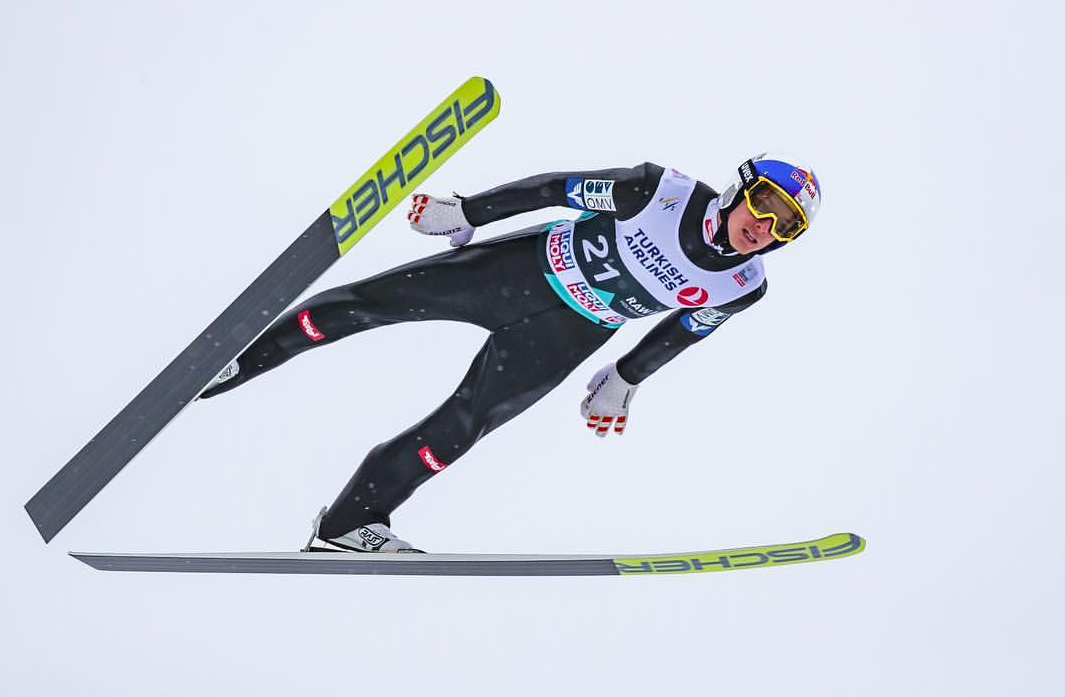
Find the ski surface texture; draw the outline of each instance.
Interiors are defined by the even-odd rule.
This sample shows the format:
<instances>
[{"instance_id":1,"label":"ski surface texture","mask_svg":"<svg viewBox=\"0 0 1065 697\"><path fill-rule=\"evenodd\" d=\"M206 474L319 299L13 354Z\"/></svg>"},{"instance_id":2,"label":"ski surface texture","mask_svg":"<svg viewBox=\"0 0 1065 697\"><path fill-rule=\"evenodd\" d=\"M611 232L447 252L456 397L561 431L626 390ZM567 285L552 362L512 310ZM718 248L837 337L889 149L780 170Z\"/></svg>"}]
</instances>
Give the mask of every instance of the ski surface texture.
<instances>
[{"instance_id":1,"label":"ski surface texture","mask_svg":"<svg viewBox=\"0 0 1065 697\"><path fill-rule=\"evenodd\" d=\"M865 540L854 533L837 533L814 541L733 549L646 556L578 555L404 554L320 552L267 553L125 554L70 552L71 556L99 570L118 571L218 573L479 576L537 576L668 575L772 567L837 559L857 554L865 549Z\"/></svg>"},{"instance_id":2,"label":"ski surface texture","mask_svg":"<svg viewBox=\"0 0 1065 697\"><path fill-rule=\"evenodd\" d=\"M317 279L405 197L498 114L501 102L491 82L475 76L459 87L395 145L309 226L249 287L24 505L43 539L48 542L84 508L230 361L240 354Z\"/></svg>"}]
</instances>

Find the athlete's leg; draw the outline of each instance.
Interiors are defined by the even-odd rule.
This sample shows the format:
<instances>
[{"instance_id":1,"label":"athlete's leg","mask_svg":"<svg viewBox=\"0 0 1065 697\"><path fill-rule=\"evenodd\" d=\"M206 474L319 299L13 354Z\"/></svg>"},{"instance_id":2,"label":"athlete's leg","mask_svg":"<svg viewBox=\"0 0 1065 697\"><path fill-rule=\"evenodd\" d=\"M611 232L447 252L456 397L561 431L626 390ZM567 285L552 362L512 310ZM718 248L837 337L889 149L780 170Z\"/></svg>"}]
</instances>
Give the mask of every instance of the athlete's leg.
<instances>
[{"instance_id":1,"label":"athlete's leg","mask_svg":"<svg viewBox=\"0 0 1065 697\"><path fill-rule=\"evenodd\" d=\"M323 537L336 537L363 525L378 522L389 524L389 514L422 483L469 450L476 441L529 407L556 386L612 335L613 331L585 319L556 299L556 307L495 330L480 351L454 394L424 420L392 439L373 448L323 519L320 531Z\"/></svg>"},{"instance_id":2,"label":"athlete's leg","mask_svg":"<svg viewBox=\"0 0 1065 697\"><path fill-rule=\"evenodd\" d=\"M367 279L319 293L283 315L238 358L239 371L236 376L203 393L204 399L227 391L309 349L330 344L344 337L373 328L402 322L430 320L453 320L473 323L491 330L557 304L557 297L544 281L538 265L536 227L484 242L448 251L401 266Z\"/></svg>"}]
</instances>

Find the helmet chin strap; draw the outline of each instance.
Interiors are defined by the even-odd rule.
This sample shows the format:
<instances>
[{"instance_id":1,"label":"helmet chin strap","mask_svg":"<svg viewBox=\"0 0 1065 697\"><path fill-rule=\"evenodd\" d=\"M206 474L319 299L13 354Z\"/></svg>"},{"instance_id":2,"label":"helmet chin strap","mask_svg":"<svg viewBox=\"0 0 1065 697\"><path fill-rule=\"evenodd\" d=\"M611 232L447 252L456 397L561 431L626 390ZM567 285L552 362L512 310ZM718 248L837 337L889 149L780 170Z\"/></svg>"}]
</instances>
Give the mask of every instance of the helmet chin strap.
<instances>
[{"instance_id":1,"label":"helmet chin strap","mask_svg":"<svg viewBox=\"0 0 1065 697\"><path fill-rule=\"evenodd\" d=\"M730 244L728 236L728 222L730 214L742 199L741 193L742 187L738 181L733 181L718 197L718 212L721 218L721 223L712 238L712 243L722 255L729 256L740 254Z\"/></svg>"},{"instance_id":2,"label":"helmet chin strap","mask_svg":"<svg viewBox=\"0 0 1065 697\"><path fill-rule=\"evenodd\" d=\"M721 223L711 239L711 244L720 255L725 256L731 256L739 254L731 245L728 238L728 218L730 210L723 206L718 210L721 217Z\"/></svg>"},{"instance_id":3,"label":"helmet chin strap","mask_svg":"<svg viewBox=\"0 0 1065 697\"><path fill-rule=\"evenodd\" d=\"M788 243L782 242L778 240L774 240L774 241L765 247L753 253L759 255L763 255L773 251L780 248Z\"/></svg>"}]
</instances>

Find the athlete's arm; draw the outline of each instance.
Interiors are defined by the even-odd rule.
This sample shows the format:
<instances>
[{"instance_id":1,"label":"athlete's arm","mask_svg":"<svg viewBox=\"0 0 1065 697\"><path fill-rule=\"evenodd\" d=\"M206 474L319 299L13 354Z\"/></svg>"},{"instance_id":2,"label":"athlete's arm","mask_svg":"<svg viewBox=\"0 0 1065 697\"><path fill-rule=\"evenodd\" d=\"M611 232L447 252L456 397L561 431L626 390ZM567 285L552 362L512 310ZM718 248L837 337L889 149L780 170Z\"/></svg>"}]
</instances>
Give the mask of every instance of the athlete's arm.
<instances>
[{"instance_id":1,"label":"athlete's arm","mask_svg":"<svg viewBox=\"0 0 1065 697\"><path fill-rule=\"evenodd\" d=\"M632 217L646 206L656 189L664 169L652 163L646 162L635 167L586 171L545 173L512 182L463 199L462 210L470 224L477 227L515 215L547 207L558 206L594 211L623 220ZM588 194L586 203L586 190L597 191L599 195Z\"/></svg>"},{"instance_id":2,"label":"athlete's arm","mask_svg":"<svg viewBox=\"0 0 1065 697\"><path fill-rule=\"evenodd\" d=\"M764 281L759 287L738 299L715 308L682 309L674 311L649 332L635 348L615 363L605 367L595 374L587 388L589 392L581 404L581 414L586 420L587 427L600 437L605 437L611 430L618 435L623 434L627 425L630 406L639 383L686 348L702 340L734 314L750 306L764 295L768 284Z\"/></svg>"},{"instance_id":3,"label":"athlete's arm","mask_svg":"<svg viewBox=\"0 0 1065 697\"><path fill-rule=\"evenodd\" d=\"M706 338L734 314L752 305L765 294L768 282L764 281L758 288L733 301L714 308L680 309L671 313L657 325L629 352L617 361L617 372L627 383L638 384L678 355L685 349Z\"/></svg>"}]
</instances>

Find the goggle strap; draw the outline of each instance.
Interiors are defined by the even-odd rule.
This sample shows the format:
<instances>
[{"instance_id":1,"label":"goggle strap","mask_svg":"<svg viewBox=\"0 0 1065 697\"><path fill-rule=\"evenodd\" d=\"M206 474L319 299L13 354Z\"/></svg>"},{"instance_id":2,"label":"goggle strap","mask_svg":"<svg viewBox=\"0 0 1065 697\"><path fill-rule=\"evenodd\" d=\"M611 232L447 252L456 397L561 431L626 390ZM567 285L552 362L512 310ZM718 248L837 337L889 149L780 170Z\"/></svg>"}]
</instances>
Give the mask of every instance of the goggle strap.
<instances>
[{"instance_id":1,"label":"goggle strap","mask_svg":"<svg viewBox=\"0 0 1065 697\"><path fill-rule=\"evenodd\" d=\"M754 162L753 160L746 160L738 169L742 186L745 189L757 182L758 176L755 171Z\"/></svg>"}]
</instances>

